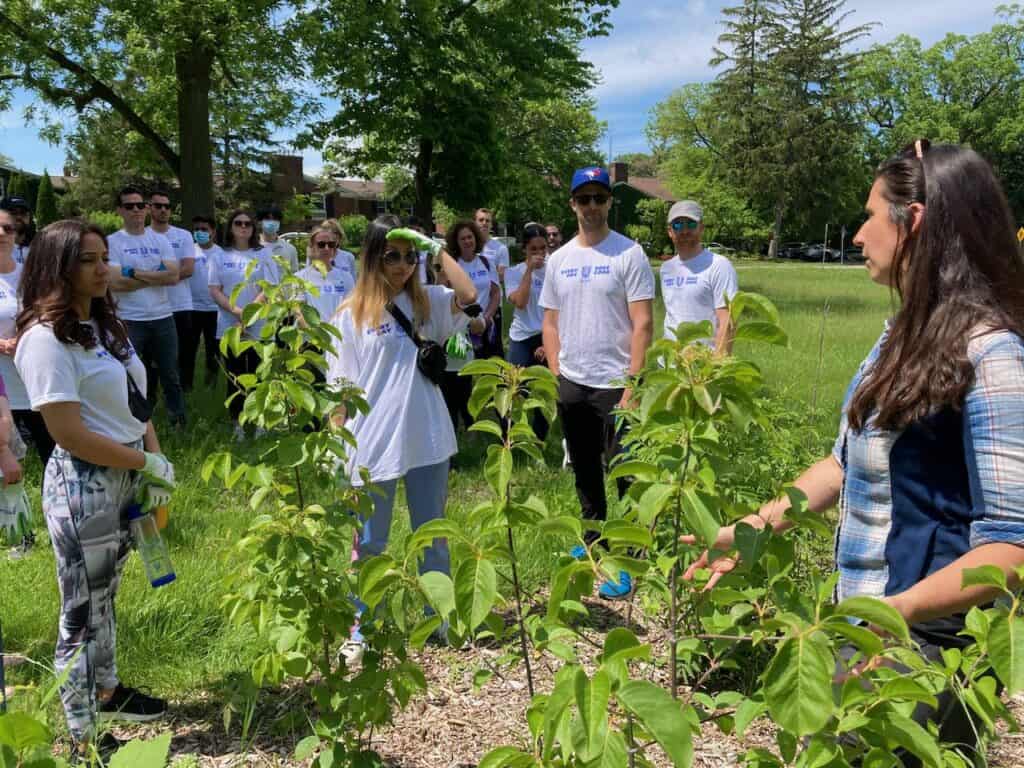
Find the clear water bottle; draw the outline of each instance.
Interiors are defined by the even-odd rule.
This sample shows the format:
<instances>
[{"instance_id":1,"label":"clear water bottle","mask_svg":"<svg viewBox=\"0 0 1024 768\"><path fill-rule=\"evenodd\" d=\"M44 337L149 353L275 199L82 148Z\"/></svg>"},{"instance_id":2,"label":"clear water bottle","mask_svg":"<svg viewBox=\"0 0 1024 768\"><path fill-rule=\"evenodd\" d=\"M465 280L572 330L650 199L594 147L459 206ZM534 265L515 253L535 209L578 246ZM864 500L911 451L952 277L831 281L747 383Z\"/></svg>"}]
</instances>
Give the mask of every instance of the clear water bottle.
<instances>
[{"instance_id":1,"label":"clear water bottle","mask_svg":"<svg viewBox=\"0 0 1024 768\"><path fill-rule=\"evenodd\" d=\"M128 518L137 550L142 559L147 577L154 588L168 584L174 581L176 577L165 543L162 538L157 522L153 515L143 511L140 504L133 504L127 510Z\"/></svg>"}]
</instances>

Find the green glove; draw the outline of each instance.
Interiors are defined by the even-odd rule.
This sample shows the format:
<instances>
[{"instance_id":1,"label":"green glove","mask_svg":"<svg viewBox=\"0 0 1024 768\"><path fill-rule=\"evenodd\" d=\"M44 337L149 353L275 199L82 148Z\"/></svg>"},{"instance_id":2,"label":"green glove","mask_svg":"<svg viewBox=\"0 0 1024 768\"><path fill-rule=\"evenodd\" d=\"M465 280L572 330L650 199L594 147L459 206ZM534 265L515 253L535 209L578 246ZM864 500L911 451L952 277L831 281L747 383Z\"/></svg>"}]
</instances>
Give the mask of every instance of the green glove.
<instances>
[{"instance_id":1,"label":"green glove","mask_svg":"<svg viewBox=\"0 0 1024 768\"><path fill-rule=\"evenodd\" d=\"M171 489L175 487L174 467L162 453L144 452L145 464L140 473L148 485Z\"/></svg>"},{"instance_id":2,"label":"green glove","mask_svg":"<svg viewBox=\"0 0 1024 768\"><path fill-rule=\"evenodd\" d=\"M0 541L6 540L7 544L18 544L24 536L31 532L31 507L23 483L18 483L4 486L0 483Z\"/></svg>"},{"instance_id":3,"label":"green glove","mask_svg":"<svg viewBox=\"0 0 1024 768\"><path fill-rule=\"evenodd\" d=\"M442 248L441 245L431 238L414 230L406 228L400 228L389 231L386 237L387 241L400 240L404 240L410 242L413 246L419 250L428 252L432 257L436 257Z\"/></svg>"},{"instance_id":4,"label":"green glove","mask_svg":"<svg viewBox=\"0 0 1024 768\"><path fill-rule=\"evenodd\" d=\"M470 346L469 342L464 333L459 333L449 338L446 345L446 351L449 356L458 359L466 359Z\"/></svg>"}]
</instances>

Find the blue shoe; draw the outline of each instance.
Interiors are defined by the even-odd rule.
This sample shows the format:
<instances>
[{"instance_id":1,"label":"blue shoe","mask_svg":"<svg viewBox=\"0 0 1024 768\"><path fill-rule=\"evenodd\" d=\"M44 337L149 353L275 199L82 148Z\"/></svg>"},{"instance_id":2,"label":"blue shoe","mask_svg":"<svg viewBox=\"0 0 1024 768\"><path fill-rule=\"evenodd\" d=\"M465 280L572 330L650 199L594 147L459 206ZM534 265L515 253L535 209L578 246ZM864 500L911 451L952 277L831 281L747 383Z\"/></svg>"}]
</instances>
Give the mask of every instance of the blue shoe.
<instances>
[{"instance_id":1,"label":"blue shoe","mask_svg":"<svg viewBox=\"0 0 1024 768\"><path fill-rule=\"evenodd\" d=\"M628 598L632 591L632 582L631 577L626 571L620 571L619 581L615 582L608 580L601 584L598 592L600 597L609 600L616 600Z\"/></svg>"},{"instance_id":2,"label":"blue shoe","mask_svg":"<svg viewBox=\"0 0 1024 768\"><path fill-rule=\"evenodd\" d=\"M581 561L587 559L587 552L586 548L582 545L576 545L571 549L570 554L575 560Z\"/></svg>"}]
</instances>

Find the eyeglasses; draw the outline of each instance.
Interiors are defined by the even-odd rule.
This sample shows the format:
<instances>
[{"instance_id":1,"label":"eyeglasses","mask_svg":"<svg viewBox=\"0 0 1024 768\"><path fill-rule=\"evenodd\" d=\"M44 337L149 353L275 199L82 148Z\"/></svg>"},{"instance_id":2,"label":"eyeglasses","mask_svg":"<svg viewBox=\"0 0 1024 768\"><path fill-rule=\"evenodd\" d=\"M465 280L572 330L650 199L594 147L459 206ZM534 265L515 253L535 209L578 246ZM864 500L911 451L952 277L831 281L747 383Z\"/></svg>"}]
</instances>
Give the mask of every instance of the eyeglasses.
<instances>
[{"instance_id":1,"label":"eyeglasses","mask_svg":"<svg viewBox=\"0 0 1024 768\"><path fill-rule=\"evenodd\" d=\"M243 228L250 228L253 226L253 222L249 220L235 220L232 224L232 226Z\"/></svg>"},{"instance_id":2,"label":"eyeglasses","mask_svg":"<svg viewBox=\"0 0 1024 768\"><path fill-rule=\"evenodd\" d=\"M699 227L700 222L692 219L679 218L672 221L671 224L671 228L676 232L682 232L684 229L695 230Z\"/></svg>"},{"instance_id":3,"label":"eyeglasses","mask_svg":"<svg viewBox=\"0 0 1024 768\"><path fill-rule=\"evenodd\" d=\"M16 227L11 224L0 224L0 231L6 234L11 234L16 231Z\"/></svg>"},{"instance_id":4,"label":"eyeglasses","mask_svg":"<svg viewBox=\"0 0 1024 768\"><path fill-rule=\"evenodd\" d=\"M149 204L144 202L128 202L126 203L122 203L121 207L126 210L134 210L141 211L146 209Z\"/></svg>"},{"instance_id":5,"label":"eyeglasses","mask_svg":"<svg viewBox=\"0 0 1024 768\"><path fill-rule=\"evenodd\" d=\"M338 242L334 241L319 241L314 244L319 249L334 249L338 247Z\"/></svg>"},{"instance_id":6,"label":"eyeglasses","mask_svg":"<svg viewBox=\"0 0 1024 768\"><path fill-rule=\"evenodd\" d=\"M584 194L573 196L578 205L584 206L588 205L592 202L600 206L606 204L609 199L609 195L600 193L596 194Z\"/></svg>"},{"instance_id":7,"label":"eyeglasses","mask_svg":"<svg viewBox=\"0 0 1024 768\"><path fill-rule=\"evenodd\" d=\"M150 204L151 208L159 210L169 210L172 206L168 203L163 203L151 202Z\"/></svg>"},{"instance_id":8,"label":"eyeglasses","mask_svg":"<svg viewBox=\"0 0 1024 768\"><path fill-rule=\"evenodd\" d=\"M410 250L403 255L400 251L394 250L389 250L383 256L383 263L387 266L393 266L404 260L405 264L409 266L415 266L418 262L418 254Z\"/></svg>"}]
</instances>

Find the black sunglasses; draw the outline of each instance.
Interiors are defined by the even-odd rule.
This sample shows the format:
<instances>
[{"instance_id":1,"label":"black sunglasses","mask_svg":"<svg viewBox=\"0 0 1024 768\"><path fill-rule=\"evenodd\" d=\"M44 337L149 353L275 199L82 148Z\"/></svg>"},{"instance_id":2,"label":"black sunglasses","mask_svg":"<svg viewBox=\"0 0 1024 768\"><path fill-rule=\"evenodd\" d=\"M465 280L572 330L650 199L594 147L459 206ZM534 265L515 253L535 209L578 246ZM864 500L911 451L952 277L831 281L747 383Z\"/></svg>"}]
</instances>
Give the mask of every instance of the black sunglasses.
<instances>
[{"instance_id":1,"label":"black sunglasses","mask_svg":"<svg viewBox=\"0 0 1024 768\"><path fill-rule=\"evenodd\" d=\"M333 241L319 241L315 243L316 247L320 249L332 249L337 248L339 242Z\"/></svg>"},{"instance_id":2,"label":"black sunglasses","mask_svg":"<svg viewBox=\"0 0 1024 768\"><path fill-rule=\"evenodd\" d=\"M162 210L169 210L172 206L168 203L163 203L151 202L150 204L151 208Z\"/></svg>"},{"instance_id":3,"label":"black sunglasses","mask_svg":"<svg viewBox=\"0 0 1024 768\"><path fill-rule=\"evenodd\" d=\"M599 205L604 205L609 199L609 195L599 193L597 194L583 194L574 196L575 201L580 205L586 206L593 202Z\"/></svg>"},{"instance_id":4,"label":"black sunglasses","mask_svg":"<svg viewBox=\"0 0 1024 768\"><path fill-rule=\"evenodd\" d=\"M231 225L244 228L251 228L253 225L252 221L248 220L235 220Z\"/></svg>"},{"instance_id":5,"label":"black sunglasses","mask_svg":"<svg viewBox=\"0 0 1024 768\"><path fill-rule=\"evenodd\" d=\"M382 258L384 264L388 266L393 266L404 260L405 264L409 266L415 266L418 262L418 254L410 250L403 255L400 251L394 250L390 250L385 252Z\"/></svg>"},{"instance_id":6,"label":"black sunglasses","mask_svg":"<svg viewBox=\"0 0 1024 768\"><path fill-rule=\"evenodd\" d=\"M144 202L128 202L126 203L122 203L120 206L126 210L138 210L140 211L146 209L149 204Z\"/></svg>"}]
</instances>

